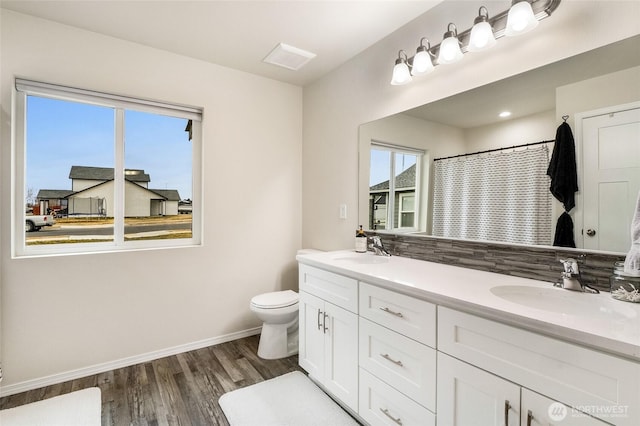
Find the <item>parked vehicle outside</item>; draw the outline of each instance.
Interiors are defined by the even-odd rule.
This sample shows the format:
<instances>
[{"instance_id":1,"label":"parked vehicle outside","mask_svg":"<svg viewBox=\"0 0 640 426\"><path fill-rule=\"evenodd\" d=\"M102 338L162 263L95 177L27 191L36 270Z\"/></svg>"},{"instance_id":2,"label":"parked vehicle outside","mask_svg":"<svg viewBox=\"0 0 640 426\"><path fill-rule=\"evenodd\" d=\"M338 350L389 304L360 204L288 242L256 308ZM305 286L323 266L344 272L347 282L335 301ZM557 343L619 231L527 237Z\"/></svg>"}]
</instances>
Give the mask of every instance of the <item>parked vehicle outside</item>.
<instances>
[{"instance_id":1,"label":"parked vehicle outside","mask_svg":"<svg viewBox=\"0 0 640 426\"><path fill-rule=\"evenodd\" d=\"M40 230L43 226L51 226L56 223L54 215L27 215L26 217L25 228L26 232L31 232Z\"/></svg>"}]
</instances>

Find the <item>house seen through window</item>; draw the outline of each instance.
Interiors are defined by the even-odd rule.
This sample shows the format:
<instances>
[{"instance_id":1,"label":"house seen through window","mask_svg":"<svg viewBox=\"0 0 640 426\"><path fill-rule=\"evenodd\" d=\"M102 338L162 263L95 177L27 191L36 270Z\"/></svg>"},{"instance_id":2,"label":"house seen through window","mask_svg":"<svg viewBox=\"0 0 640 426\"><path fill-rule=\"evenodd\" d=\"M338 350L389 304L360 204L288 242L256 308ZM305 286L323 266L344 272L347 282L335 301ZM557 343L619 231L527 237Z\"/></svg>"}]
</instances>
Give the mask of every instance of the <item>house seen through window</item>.
<instances>
[{"instance_id":1,"label":"house seen through window","mask_svg":"<svg viewBox=\"0 0 640 426\"><path fill-rule=\"evenodd\" d=\"M198 162L193 160L199 149L199 129L194 139L194 122L189 113L163 106L136 104L135 100L103 99L99 93L97 101L84 93L76 97L75 93L46 86L43 94L26 83L24 89L18 91L18 106L22 132L18 132L17 154L18 164L24 168L23 201L15 201L23 206L24 239L17 238L16 253L21 254L167 246L191 245L199 243L199 239L194 202L199 184L194 185Z\"/></svg>"},{"instance_id":2,"label":"house seen through window","mask_svg":"<svg viewBox=\"0 0 640 426\"><path fill-rule=\"evenodd\" d=\"M417 229L418 211L418 200L420 176L420 165L423 153L388 145L379 145L372 142L370 153L369 221L369 229L375 230L396 229Z\"/></svg>"}]
</instances>

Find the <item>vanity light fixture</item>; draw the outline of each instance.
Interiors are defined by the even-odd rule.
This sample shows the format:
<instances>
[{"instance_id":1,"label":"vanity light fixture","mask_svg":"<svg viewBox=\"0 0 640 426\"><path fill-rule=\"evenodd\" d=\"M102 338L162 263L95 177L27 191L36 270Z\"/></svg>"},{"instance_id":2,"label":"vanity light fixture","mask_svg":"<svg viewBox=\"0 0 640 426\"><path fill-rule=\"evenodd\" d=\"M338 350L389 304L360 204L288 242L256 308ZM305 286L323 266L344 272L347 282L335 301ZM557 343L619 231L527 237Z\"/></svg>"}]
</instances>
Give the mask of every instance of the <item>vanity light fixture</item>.
<instances>
[{"instance_id":1,"label":"vanity light fixture","mask_svg":"<svg viewBox=\"0 0 640 426\"><path fill-rule=\"evenodd\" d=\"M409 83L412 79L408 64L407 62L408 60L405 50L400 50L394 66L392 78L391 83L393 85L403 85Z\"/></svg>"},{"instance_id":2,"label":"vanity light fixture","mask_svg":"<svg viewBox=\"0 0 640 426\"><path fill-rule=\"evenodd\" d=\"M472 28L459 33L455 24L450 23L441 43L437 45L431 46L427 39L422 38L414 56L409 58L401 49L395 63L391 85L403 85L412 81L412 76L418 76L426 74L432 71L435 65L453 63L459 61L466 52L477 52L488 49L496 44L496 40L504 36L513 36L526 33L536 27L539 21L548 17L557 9L562 0L513 0L510 9L501 12L490 18L486 7L481 6ZM432 57L437 59L434 64ZM423 44L427 40L427 46Z\"/></svg>"},{"instance_id":3,"label":"vanity light fixture","mask_svg":"<svg viewBox=\"0 0 640 426\"><path fill-rule=\"evenodd\" d=\"M478 52L492 47L497 43L489 20L488 10L485 6L481 6L479 10L479 14L474 21L474 25L471 30L469 42L467 50L471 52Z\"/></svg>"},{"instance_id":4,"label":"vanity light fixture","mask_svg":"<svg viewBox=\"0 0 640 426\"><path fill-rule=\"evenodd\" d=\"M424 37L420 40L420 44L413 59L412 64L411 74L415 76L419 75L423 75L428 73L434 70L432 59L433 54L430 51L431 46L429 41ZM423 44L426 40L427 46Z\"/></svg>"},{"instance_id":5,"label":"vanity light fixture","mask_svg":"<svg viewBox=\"0 0 640 426\"><path fill-rule=\"evenodd\" d=\"M457 62L463 58L463 53L461 49L455 24L449 23L447 30L443 36L443 40L440 46L437 62L440 64L451 64ZM453 25L453 30L450 29Z\"/></svg>"}]
</instances>

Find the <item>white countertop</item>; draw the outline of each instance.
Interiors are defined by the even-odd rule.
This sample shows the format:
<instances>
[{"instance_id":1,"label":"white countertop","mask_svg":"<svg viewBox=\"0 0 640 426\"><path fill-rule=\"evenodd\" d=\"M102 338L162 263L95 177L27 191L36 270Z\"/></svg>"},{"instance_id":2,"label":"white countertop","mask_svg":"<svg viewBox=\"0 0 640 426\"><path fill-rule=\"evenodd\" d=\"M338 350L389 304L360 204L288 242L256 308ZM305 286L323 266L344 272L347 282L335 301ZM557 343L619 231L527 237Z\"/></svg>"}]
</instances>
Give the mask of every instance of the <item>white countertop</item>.
<instances>
[{"instance_id":1,"label":"white countertop","mask_svg":"<svg viewBox=\"0 0 640 426\"><path fill-rule=\"evenodd\" d=\"M576 292L553 287L552 283L395 256L389 257L377 256L371 253L356 253L352 250L297 255L297 260L301 263L317 267L432 302L436 304L453 308L564 340L604 351L640 362L640 304L620 301L611 298L610 293L593 294Z\"/></svg>"}]
</instances>

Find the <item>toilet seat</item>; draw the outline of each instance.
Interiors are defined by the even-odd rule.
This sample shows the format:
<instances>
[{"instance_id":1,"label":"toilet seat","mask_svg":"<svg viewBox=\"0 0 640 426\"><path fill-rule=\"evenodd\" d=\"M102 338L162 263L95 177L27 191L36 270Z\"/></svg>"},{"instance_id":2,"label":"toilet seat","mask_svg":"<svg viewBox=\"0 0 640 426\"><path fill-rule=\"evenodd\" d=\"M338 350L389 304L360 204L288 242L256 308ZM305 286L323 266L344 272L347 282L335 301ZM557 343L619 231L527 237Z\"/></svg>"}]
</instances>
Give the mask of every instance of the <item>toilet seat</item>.
<instances>
[{"instance_id":1,"label":"toilet seat","mask_svg":"<svg viewBox=\"0 0 640 426\"><path fill-rule=\"evenodd\" d=\"M251 299L251 305L257 308L264 309L277 309L289 307L298 304L298 293L291 290L284 290L286 291L271 292L258 295Z\"/></svg>"}]
</instances>

